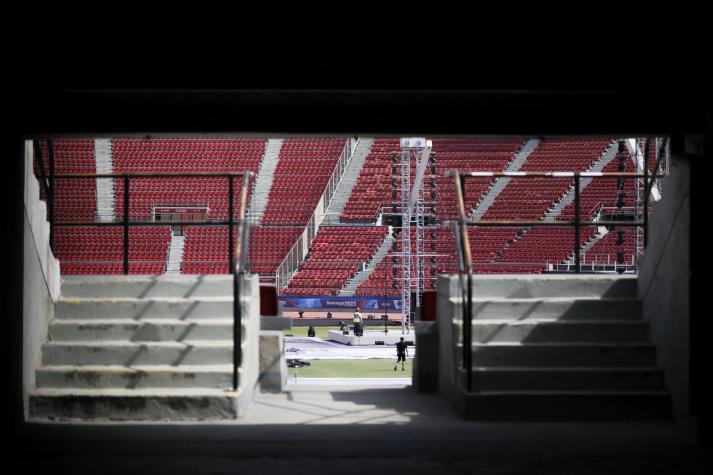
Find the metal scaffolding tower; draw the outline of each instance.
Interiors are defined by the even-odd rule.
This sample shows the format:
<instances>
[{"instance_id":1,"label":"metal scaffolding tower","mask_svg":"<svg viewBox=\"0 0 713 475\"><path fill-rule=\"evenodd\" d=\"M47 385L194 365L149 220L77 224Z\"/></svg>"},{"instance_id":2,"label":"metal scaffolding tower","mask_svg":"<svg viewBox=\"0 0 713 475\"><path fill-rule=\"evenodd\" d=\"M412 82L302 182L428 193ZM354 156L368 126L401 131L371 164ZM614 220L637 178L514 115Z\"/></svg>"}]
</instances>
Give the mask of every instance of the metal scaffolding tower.
<instances>
[{"instance_id":1,"label":"metal scaffolding tower","mask_svg":"<svg viewBox=\"0 0 713 475\"><path fill-rule=\"evenodd\" d=\"M411 163L412 149L408 147L405 148L402 142L400 173L401 171L401 208L402 224L401 235L402 249L401 260L402 282L402 333L408 330L408 326L410 322L411 310L411 296L410 294L412 282L411 275L411 209L409 205L411 188Z\"/></svg>"},{"instance_id":2,"label":"metal scaffolding tower","mask_svg":"<svg viewBox=\"0 0 713 475\"><path fill-rule=\"evenodd\" d=\"M420 295L425 285L424 266L425 243L424 233L425 221L423 176L431 156L431 142L423 138L401 138L400 178L401 182L401 238L402 248L401 253L402 289L402 333L408 332L413 319L412 304L412 291L416 297L413 302L417 308L420 304ZM415 248L415 255L412 251L411 230L414 226ZM415 174L412 184L412 160L416 161Z\"/></svg>"}]
</instances>

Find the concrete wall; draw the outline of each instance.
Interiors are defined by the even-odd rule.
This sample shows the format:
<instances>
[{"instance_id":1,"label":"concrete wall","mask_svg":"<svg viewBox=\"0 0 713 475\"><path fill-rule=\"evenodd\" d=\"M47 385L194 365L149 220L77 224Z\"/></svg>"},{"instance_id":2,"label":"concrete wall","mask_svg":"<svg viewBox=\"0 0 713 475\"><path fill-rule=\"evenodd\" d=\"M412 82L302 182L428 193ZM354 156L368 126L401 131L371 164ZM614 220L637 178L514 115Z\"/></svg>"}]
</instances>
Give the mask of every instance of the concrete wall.
<instances>
[{"instance_id":1,"label":"concrete wall","mask_svg":"<svg viewBox=\"0 0 713 475\"><path fill-rule=\"evenodd\" d=\"M259 371L259 349L260 313L259 279L257 274L249 274L242 277L241 290L242 320L244 332L242 344L242 362L239 387L238 417L243 417L251 402L258 383Z\"/></svg>"},{"instance_id":2,"label":"concrete wall","mask_svg":"<svg viewBox=\"0 0 713 475\"><path fill-rule=\"evenodd\" d=\"M417 350L413 364L413 385L418 393L423 393L438 392L438 363L439 365L437 321L417 321L415 322L416 344Z\"/></svg>"},{"instance_id":3,"label":"concrete wall","mask_svg":"<svg viewBox=\"0 0 713 475\"><path fill-rule=\"evenodd\" d=\"M284 340L282 331L272 330L262 330L259 335L260 341L260 349L259 353L260 363L260 373L259 382L261 391L268 392L278 393L283 391L286 385L287 379L287 371L286 360L284 356Z\"/></svg>"},{"instance_id":4,"label":"concrete wall","mask_svg":"<svg viewBox=\"0 0 713 475\"><path fill-rule=\"evenodd\" d=\"M28 397L29 391L35 387L35 369L39 366L41 359L41 347L47 338L49 321L54 317L54 302L60 295L60 274L59 263L54 257L49 245L49 224L46 220L46 205L39 197L39 184L33 173L32 162L33 150L31 141L25 141L24 202L23 260L24 266L23 285L23 394L25 421L29 416Z\"/></svg>"},{"instance_id":5,"label":"concrete wall","mask_svg":"<svg viewBox=\"0 0 713 475\"><path fill-rule=\"evenodd\" d=\"M455 333L454 324L460 321L462 316L459 280L457 276L440 275L438 283L437 306L438 364L438 392L446 399L455 404L457 403L457 393L456 388L458 365L459 359L455 353L457 348L453 343L460 338Z\"/></svg>"},{"instance_id":6,"label":"concrete wall","mask_svg":"<svg viewBox=\"0 0 713 475\"><path fill-rule=\"evenodd\" d=\"M690 310L689 295L690 243L690 165L687 160L673 156L670 165L670 175L664 180L662 200L653 204L649 222L648 246L639 264L638 296L642 299L643 317L650 321L652 337L657 349L657 363L664 368L666 388L672 393L674 417L681 422L689 417L689 384L690 380L689 343Z\"/></svg>"}]
</instances>

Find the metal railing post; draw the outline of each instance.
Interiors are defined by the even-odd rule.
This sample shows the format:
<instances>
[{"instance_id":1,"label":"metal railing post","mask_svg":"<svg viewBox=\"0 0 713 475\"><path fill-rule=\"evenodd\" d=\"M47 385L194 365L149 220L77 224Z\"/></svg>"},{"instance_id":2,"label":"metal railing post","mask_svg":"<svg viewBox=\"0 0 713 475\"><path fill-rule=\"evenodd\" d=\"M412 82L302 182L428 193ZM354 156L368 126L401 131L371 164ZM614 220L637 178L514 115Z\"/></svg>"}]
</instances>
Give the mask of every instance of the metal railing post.
<instances>
[{"instance_id":1,"label":"metal railing post","mask_svg":"<svg viewBox=\"0 0 713 475\"><path fill-rule=\"evenodd\" d=\"M130 193L129 188L130 182L129 175L124 175L124 196L123 231L123 271L124 275L128 275L129 271L129 215Z\"/></svg>"},{"instance_id":2,"label":"metal railing post","mask_svg":"<svg viewBox=\"0 0 713 475\"><path fill-rule=\"evenodd\" d=\"M240 368L242 361L242 347L241 343L242 337L242 307L241 303L242 287L242 278L244 273L240 268L233 272L234 278L234 296L233 309L234 313L233 332L233 390L237 391L239 382L238 377Z\"/></svg>"},{"instance_id":3,"label":"metal railing post","mask_svg":"<svg viewBox=\"0 0 713 475\"><path fill-rule=\"evenodd\" d=\"M461 289L463 313L462 319L463 337L463 350L462 357L466 380L466 391L470 392L472 389L472 282L471 253L466 224L466 220L463 187L465 181L465 177L460 175L459 171L455 171L456 197L458 201L458 206L460 226L460 244L462 257L461 264L461 274L465 274L465 282L468 289Z\"/></svg>"},{"instance_id":4,"label":"metal railing post","mask_svg":"<svg viewBox=\"0 0 713 475\"><path fill-rule=\"evenodd\" d=\"M229 273L235 273L234 251L235 249L233 245L234 231L234 214L233 210L234 204L234 180L232 174L228 178L228 189L229 197L228 208L229 218L228 239Z\"/></svg>"},{"instance_id":5,"label":"metal railing post","mask_svg":"<svg viewBox=\"0 0 713 475\"><path fill-rule=\"evenodd\" d=\"M575 195L575 267L575 273L581 273L580 256L580 209L580 178L581 178L579 173L575 173L575 189L574 187Z\"/></svg>"}]
</instances>

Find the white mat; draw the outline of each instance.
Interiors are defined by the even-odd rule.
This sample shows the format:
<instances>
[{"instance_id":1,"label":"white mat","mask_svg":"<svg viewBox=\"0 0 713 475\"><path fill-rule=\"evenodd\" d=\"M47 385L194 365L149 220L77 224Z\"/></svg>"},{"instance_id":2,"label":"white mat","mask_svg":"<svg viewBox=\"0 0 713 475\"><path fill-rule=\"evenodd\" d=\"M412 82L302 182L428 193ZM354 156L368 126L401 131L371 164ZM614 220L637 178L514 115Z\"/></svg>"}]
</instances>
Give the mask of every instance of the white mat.
<instances>
[{"instance_id":1,"label":"white mat","mask_svg":"<svg viewBox=\"0 0 713 475\"><path fill-rule=\"evenodd\" d=\"M395 345L388 346L384 345L364 346L350 346L318 338L285 337L285 357L289 359L364 359L377 358L396 359L396 349ZM413 358L415 354L415 347L408 347L408 353L407 358Z\"/></svg>"}]
</instances>

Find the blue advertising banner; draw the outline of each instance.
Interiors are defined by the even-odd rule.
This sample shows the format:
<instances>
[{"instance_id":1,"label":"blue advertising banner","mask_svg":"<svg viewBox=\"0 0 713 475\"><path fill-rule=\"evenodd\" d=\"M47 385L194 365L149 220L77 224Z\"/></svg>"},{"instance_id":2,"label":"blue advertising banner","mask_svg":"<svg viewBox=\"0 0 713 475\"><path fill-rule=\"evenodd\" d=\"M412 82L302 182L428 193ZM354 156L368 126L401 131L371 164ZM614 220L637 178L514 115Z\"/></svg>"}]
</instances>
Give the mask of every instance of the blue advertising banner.
<instances>
[{"instance_id":1,"label":"blue advertising banner","mask_svg":"<svg viewBox=\"0 0 713 475\"><path fill-rule=\"evenodd\" d=\"M285 308L313 309L345 309L350 310L359 307L362 311L367 310L401 310L401 298L397 297L367 296L340 296L318 297L284 296L279 296L279 301L283 302Z\"/></svg>"}]
</instances>

